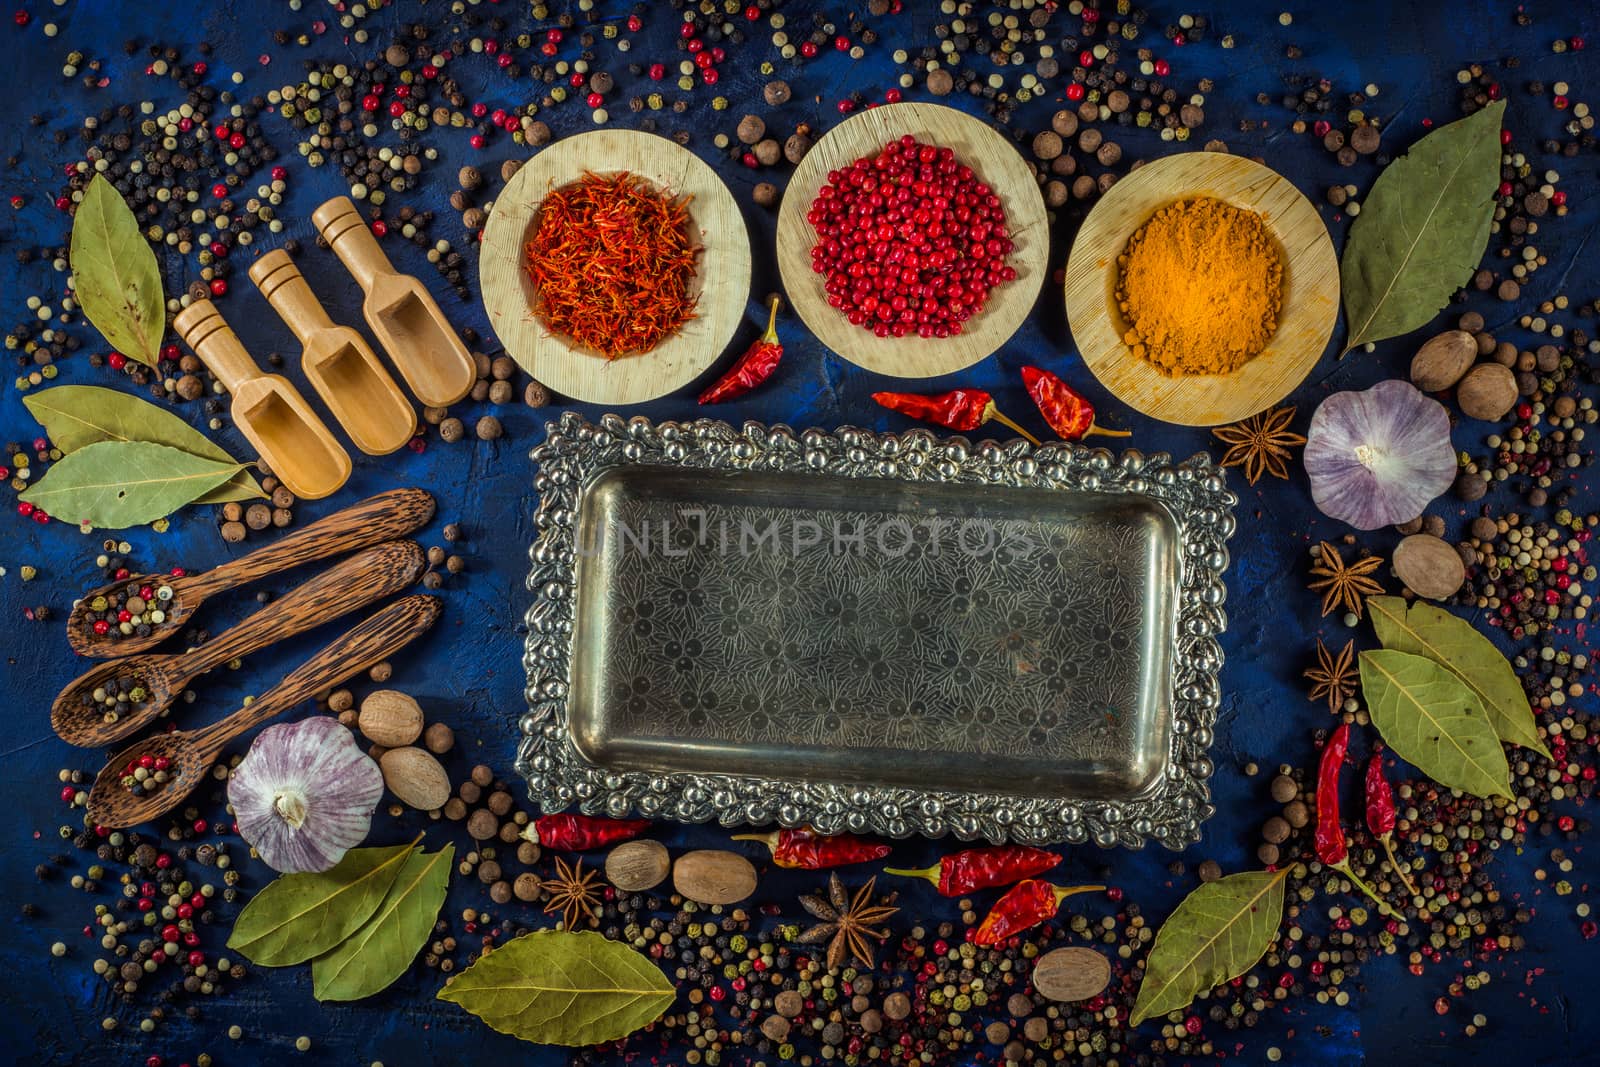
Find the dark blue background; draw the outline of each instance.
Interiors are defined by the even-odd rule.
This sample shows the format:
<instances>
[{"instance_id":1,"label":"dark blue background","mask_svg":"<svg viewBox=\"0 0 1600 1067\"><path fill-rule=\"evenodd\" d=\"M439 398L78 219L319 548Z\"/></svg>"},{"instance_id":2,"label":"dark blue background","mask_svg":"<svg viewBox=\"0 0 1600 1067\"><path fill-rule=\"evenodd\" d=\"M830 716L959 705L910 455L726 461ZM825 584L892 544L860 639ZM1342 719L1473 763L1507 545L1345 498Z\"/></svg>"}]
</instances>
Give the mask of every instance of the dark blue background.
<instances>
[{"instance_id":1,"label":"dark blue background","mask_svg":"<svg viewBox=\"0 0 1600 1067\"><path fill-rule=\"evenodd\" d=\"M317 1043L305 1061L396 1064L498 1057L553 1065L563 1053L517 1044L432 998L439 976L416 969L382 997L351 1006L317 1006L306 968L255 974L191 1023L179 1021L144 1039L132 1032L145 1010L117 1008L88 969L97 947L81 933L99 899L36 883L31 868L59 849L58 768L94 768L96 754L72 750L50 734L47 709L56 690L80 669L58 625L24 622L23 608L45 602L62 617L77 592L99 583L92 561L100 540L56 523L44 528L0 514L6 722L4 811L0 813L0 895L7 907L0 961L12 1005L4 1046L21 1060L134 1063L157 1051L174 1063L208 1049L220 1063L279 1063L302 1032ZM1523 69L1509 77L1508 123L1524 147L1555 133L1564 115L1521 89L1527 79L1569 80L1575 101L1595 89L1593 53L1551 55L1551 40L1587 33L1600 46L1600 20L1591 4L1532 4L1534 27L1516 28L1510 4L1481 0L1414 4L1297 3L1293 27L1279 27L1276 4L1202 4L1213 28L1206 43L1179 51L1154 40L1180 86L1215 77L1204 135L1265 159L1320 204L1327 184L1354 180L1365 191L1378 169L1369 161L1342 171L1311 137L1289 133L1279 74L1292 71L1334 78L1339 95L1376 81L1388 152L1456 115L1454 72L1463 62L1525 56ZM447 4L395 3L363 20L373 40L360 46L343 39L333 7L311 0L296 14L285 4L27 3L33 25L0 27L5 65L0 151L20 157L2 184L27 205L0 217L6 247L64 243L68 219L52 207L63 165L79 158L79 116L153 93L162 109L179 100L170 81L145 78L120 48L127 37L181 46L212 40L211 80L244 72L243 96L299 80L306 55L358 62L380 51L404 21L447 19ZM357 460L354 478L334 499L296 508L300 524L386 487L420 484L439 497L439 518L422 536L436 544L444 521L463 524L469 572L448 583L440 628L398 662L394 681L458 731L453 773L481 760L509 773L521 709L523 584L534 502L528 456L550 414L515 406L500 411L505 438ZM1437 1018L1432 1003L1457 971L1446 964L1415 980L1393 958L1368 967L1351 1007L1340 1010L1298 1000L1251 1032L1215 1035L1221 1049L1258 1063L1275 1044L1295 1063L1567 1063L1593 1058L1595 955L1578 936L1571 909L1584 895L1587 856L1576 848L1575 895L1559 902L1530 877L1542 854L1501 855L1495 871L1506 890L1538 908L1523 954L1488 966L1496 981ZM1233 483L1241 496L1229 581L1226 699L1217 741L1216 814L1185 861L1217 858L1229 872L1252 866L1268 776L1279 761L1304 759L1324 713L1304 699L1301 675L1318 631L1343 643L1336 621L1321 622L1303 580L1308 543L1347 531L1315 513L1298 464L1288 482ZM725 419L902 429L867 397L890 383L821 351L792 316L783 317L787 357L773 385L716 413ZM1184 455L1212 446L1206 432L1159 425L1108 402L1082 367L1064 327L1057 289L1047 286L1036 315L992 360L929 387L976 385L996 391L1002 409L1037 424L1016 372L1023 362L1041 362L1100 399L1107 421L1134 429L1134 446ZM911 39L930 41L935 4L906 2L914 14L872 21L883 37L860 63L832 53L788 77L796 97L771 123L783 132L804 116L826 128L839 93L860 88L877 100L892 81L890 51ZM1545 221L1537 244L1550 258L1518 308L1565 290L1575 302L1595 298L1600 274L1585 243L1597 220L1594 155L1539 161L1562 171L1574 215ZM359 323L356 287L331 254L311 248L310 209L345 188L333 166L312 170L293 153L294 133L276 116L263 118L292 174L282 217L306 246L299 263L338 321ZM1194 883L1167 873L1167 852L1107 853L1072 850L1062 880L1102 873L1158 921ZM428 133L442 153L418 195L393 199L439 210L436 237L459 232L445 200L463 161L495 174L502 159L525 154L502 135L475 153L461 130ZM324 632L254 656L242 671L206 679L186 723L221 715L275 680L329 636ZM140 565L211 567L250 546L224 546L204 510L179 516L168 534L128 531ZM776 56L762 34L722 65L729 110L713 122L708 89L694 91L695 150L715 159L708 133L761 106L757 63ZM1331 351L1296 395L1300 430L1323 395L1401 373L1414 343L1403 339L1335 363ZM761 295L777 287L771 213L749 205L753 182L784 177L718 163L747 214L756 266L747 326L736 347L754 335ZM242 275L221 307L253 352L294 351L291 337ZM0 264L0 308L7 324L25 320L30 293L57 307L64 279L42 262L20 269L9 253ZM672 18L662 5L630 57L597 49L621 86L610 103L615 122L628 123L625 60L667 59ZM452 63L449 71L491 107L521 103L529 91L477 56ZM482 307L454 299L414 247L388 242L397 262L432 284L457 324L487 330ZM59 72L68 50L107 58L110 86L91 92ZM0 437L26 441L38 433L9 384L0 394ZM695 417L694 389L636 409L657 420ZM814 879L782 874L763 879L761 896L787 905ZM1507 305L1474 298L1496 335L1526 341ZM119 384L80 355L62 362L60 382ZM308 49L272 45L270 30L310 31L313 19L335 24ZM587 108L573 102L545 117L560 135L589 128ZM204 622L215 631L249 611L248 594L206 608ZM718 845L723 831L677 827L660 834L671 845ZM916 840L896 847L902 866L929 864L942 846ZM1166 150L1152 135L1116 131L1129 159ZM488 903L480 885L465 880L453 888L446 912ZM911 890L905 918L953 913L932 894ZM401 840L426 821L379 819L373 842ZM61 147L26 123L33 111L74 136ZM1057 97L1029 104L1018 121L1043 129ZM510 36L529 24L525 2L494 8L513 22ZM167 261L169 289L194 278L194 264ZM1455 442L1479 452L1485 426L1463 425ZM1461 1028L1479 1010L1491 1019L1486 1032L1469 1040ZM1058 266L1076 217L1057 223ZM1157 4L1150 32L1183 10ZM1271 119L1266 131L1237 132L1245 117ZM125 1024L109 1039L98 1025L108 1012ZM251 863L245 885L259 889L269 872ZM249 449L231 429L221 441L240 456ZM17 917L22 900L42 907L37 921ZM1348 222L1321 208L1339 242ZM1363 541L1386 554L1392 536L1381 532ZM47 954L57 938L72 946L64 960ZM1252 759L1268 773L1251 780L1240 769ZM40 571L29 586L16 573L26 562ZM239 1045L223 1036L233 1022L247 1031ZM1287 43L1304 48L1303 60L1282 58ZM1222 33L1236 34L1237 49L1219 48ZM81 325L88 352L101 343Z\"/></svg>"}]
</instances>

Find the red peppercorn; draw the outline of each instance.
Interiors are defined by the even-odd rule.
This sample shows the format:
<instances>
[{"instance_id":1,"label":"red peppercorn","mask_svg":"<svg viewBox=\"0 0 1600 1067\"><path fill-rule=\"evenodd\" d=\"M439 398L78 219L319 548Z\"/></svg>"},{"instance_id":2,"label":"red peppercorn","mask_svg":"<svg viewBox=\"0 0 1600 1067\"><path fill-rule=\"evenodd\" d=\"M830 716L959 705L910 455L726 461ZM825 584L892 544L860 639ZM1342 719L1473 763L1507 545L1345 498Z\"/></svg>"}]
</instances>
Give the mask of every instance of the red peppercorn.
<instances>
[{"instance_id":1,"label":"red peppercorn","mask_svg":"<svg viewBox=\"0 0 1600 1067\"><path fill-rule=\"evenodd\" d=\"M1159 59L1154 62L1153 68L1156 75L1164 77L1170 74L1170 66L1166 60Z\"/></svg>"},{"instance_id":2,"label":"red peppercorn","mask_svg":"<svg viewBox=\"0 0 1600 1067\"><path fill-rule=\"evenodd\" d=\"M702 71L701 77L703 82L708 86L717 84L719 77L719 72L714 68L708 67Z\"/></svg>"},{"instance_id":3,"label":"red peppercorn","mask_svg":"<svg viewBox=\"0 0 1600 1067\"><path fill-rule=\"evenodd\" d=\"M1500 140L1502 145L1505 146L1510 144L1512 139L1512 132L1507 128L1502 128L1500 135Z\"/></svg>"},{"instance_id":4,"label":"red peppercorn","mask_svg":"<svg viewBox=\"0 0 1600 1067\"><path fill-rule=\"evenodd\" d=\"M188 964L193 967L198 967L204 965L205 961L205 957L203 953L199 951L194 951L188 954L187 960Z\"/></svg>"},{"instance_id":5,"label":"red peppercorn","mask_svg":"<svg viewBox=\"0 0 1600 1067\"><path fill-rule=\"evenodd\" d=\"M1551 203L1558 207L1565 206L1567 202L1567 193L1563 190L1558 190L1553 193L1551 197Z\"/></svg>"},{"instance_id":6,"label":"red peppercorn","mask_svg":"<svg viewBox=\"0 0 1600 1067\"><path fill-rule=\"evenodd\" d=\"M380 218L373 221L371 228L375 236L380 237L386 236L387 232L387 226L386 221ZM482 147L476 145L473 147Z\"/></svg>"},{"instance_id":7,"label":"red peppercorn","mask_svg":"<svg viewBox=\"0 0 1600 1067\"><path fill-rule=\"evenodd\" d=\"M13 195L10 199L11 206L15 209L21 209L24 205L24 200L22 196L18 195Z\"/></svg>"},{"instance_id":8,"label":"red peppercorn","mask_svg":"<svg viewBox=\"0 0 1600 1067\"><path fill-rule=\"evenodd\" d=\"M475 134L469 138L469 145L475 149L482 149L485 145L485 138L480 134Z\"/></svg>"},{"instance_id":9,"label":"red peppercorn","mask_svg":"<svg viewBox=\"0 0 1600 1067\"><path fill-rule=\"evenodd\" d=\"M1551 102L1556 109L1563 110L1569 106L1569 98L1565 95L1556 95Z\"/></svg>"},{"instance_id":10,"label":"red peppercorn","mask_svg":"<svg viewBox=\"0 0 1600 1067\"><path fill-rule=\"evenodd\" d=\"M902 94L900 88L891 88L885 91L885 102L892 104L901 102L902 98Z\"/></svg>"},{"instance_id":11,"label":"red peppercorn","mask_svg":"<svg viewBox=\"0 0 1600 1067\"><path fill-rule=\"evenodd\" d=\"M642 28L642 20L636 13L629 16L626 22L627 29L631 32L639 32Z\"/></svg>"},{"instance_id":12,"label":"red peppercorn","mask_svg":"<svg viewBox=\"0 0 1600 1067\"><path fill-rule=\"evenodd\" d=\"M235 132L230 136L229 141L230 147L236 150L244 148L247 143L247 139L242 132Z\"/></svg>"},{"instance_id":13,"label":"red peppercorn","mask_svg":"<svg viewBox=\"0 0 1600 1067\"><path fill-rule=\"evenodd\" d=\"M27 11L18 9L14 14L13 19L14 24L20 27L25 27L31 22L31 16Z\"/></svg>"},{"instance_id":14,"label":"red peppercorn","mask_svg":"<svg viewBox=\"0 0 1600 1067\"><path fill-rule=\"evenodd\" d=\"M597 109L603 106L605 99L602 93L596 92L592 92L587 95L586 102L591 109Z\"/></svg>"},{"instance_id":15,"label":"red peppercorn","mask_svg":"<svg viewBox=\"0 0 1600 1067\"><path fill-rule=\"evenodd\" d=\"M212 191L213 196L220 199L225 198L228 194L228 187L223 183L219 182L214 185Z\"/></svg>"},{"instance_id":16,"label":"red peppercorn","mask_svg":"<svg viewBox=\"0 0 1600 1067\"><path fill-rule=\"evenodd\" d=\"M225 278L218 277L211 280L209 287L212 294L219 297L225 295L228 291L228 284Z\"/></svg>"},{"instance_id":17,"label":"red peppercorn","mask_svg":"<svg viewBox=\"0 0 1600 1067\"><path fill-rule=\"evenodd\" d=\"M800 48L801 55L805 58L815 58L818 53L818 46L813 42L809 40L803 42Z\"/></svg>"},{"instance_id":18,"label":"red peppercorn","mask_svg":"<svg viewBox=\"0 0 1600 1067\"><path fill-rule=\"evenodd\" d=\"M1075 82L1068 85L1065 91L1067 98L1072 101L1081 101L1085 95L1085 89L1082 83Z\"/></svg>"},{"instance_id":19,"label":"red peppercorn","mask_svg":"<svg viewBox=\"0 0 1600 1067\"><path fill-rule=\"evenodd\" d=\"M756 21L760 19L761 13L760 7L754 4L749 4L744 11L744 17L749 21Z\"/></svg>"},{"instance_id":20,"label":"red peppercorn","mask_svg":"<svg viewBox=\"0 0 1600 1067\"><path fill-rule=\"evenodd\" d=\"M61 798L64 803L72 803L76 795L76 790L71 784L63 787L61 794Z\"/></svg>"},{"instance_id":21,"label":"red peppercorn","mask_svg":"<svg viewBox=\"0 0 1600 1067\"><path fill-rule=\"evenodd\" d=\"M654 81L659 81L663 80L666 74L666 68L664 64L660 63L654 63L649 67L648 76Z\"/></svg>"}]
</instances>

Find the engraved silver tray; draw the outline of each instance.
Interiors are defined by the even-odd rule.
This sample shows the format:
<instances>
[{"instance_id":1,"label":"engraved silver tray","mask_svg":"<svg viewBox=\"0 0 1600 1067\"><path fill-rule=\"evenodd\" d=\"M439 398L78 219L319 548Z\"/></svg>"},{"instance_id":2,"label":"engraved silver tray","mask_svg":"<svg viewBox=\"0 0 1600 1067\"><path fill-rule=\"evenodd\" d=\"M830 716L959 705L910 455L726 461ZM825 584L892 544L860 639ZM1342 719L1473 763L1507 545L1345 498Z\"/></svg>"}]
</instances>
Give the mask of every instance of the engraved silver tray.
<instances>
[{"instance_id":1,"label":"engraved silver tray","mask_svg":"<svg viewBox=\"0 0 1600 1067\"><path fill-rule=\"evenodd\" d=\"M1137 846L1152 838L1176 850L1194 841L1209 814L1210 743L1218 705L1225 567L1235 498L1207 456L1174 463L1167 455L941 438L921 429L898 435L700 421L684 424L605 415L597 427L568 412L533 451L538 494L526 655L528 706L517 765L541 807L702 823L811 825L821 831Z\"/></svg>"}]
</instances>

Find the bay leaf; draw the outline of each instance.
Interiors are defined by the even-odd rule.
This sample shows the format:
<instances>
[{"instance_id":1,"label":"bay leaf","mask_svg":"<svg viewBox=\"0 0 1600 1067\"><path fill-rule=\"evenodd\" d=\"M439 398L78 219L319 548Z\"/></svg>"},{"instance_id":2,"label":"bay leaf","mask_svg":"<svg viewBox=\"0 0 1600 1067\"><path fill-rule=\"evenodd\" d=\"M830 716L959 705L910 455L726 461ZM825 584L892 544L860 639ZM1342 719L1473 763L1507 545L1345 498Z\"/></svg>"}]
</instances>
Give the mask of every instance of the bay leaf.
<instances>
[{"instance_id":1,"label":"bay leaf","mask_svg":"<svg viewBox=\"0 0 1600 1067\"><path fill-rule=\"evenodd\" d=\"M418 850L410 853L376 911L351 935L328 952L315 958L312 967L314 997L320 1001L350 1001L375 994L395 982L406 970L428 940L445 897L455 848L448 844L442 851L430 854Z\"/></svg>"},{"instance_id":2,"label":"bay leaf","mask_svg":"<svg viewBox=\"0 0 1600 1067\"><path fill-rule=\"evenodd\" d=\"M25 396L23 401L36 420L44 427L52 444L67 453L99 441L145 441L166 445L216 462L235 463L233 457L177 415L126 392L96 386L63 385ZM220 486L194 502L201 504L212 504L266 497L248 470L241 470Z\"/></svg>"},{"instance_id":3,"label":"bay leaf","mask_svg":"<svg viewBox=\"0 0 1600 1067\"><path fill-rule=\"evenodd\" d=\"M80 448L52 464L45 476L30 486L19 498L70 524L86 523L95 528L119 529L153 522L196 500L232 477L242 465L201 458L169 446L139 441L103 441Z\"/></svg>"},{"instance_id":4,"label":"bay leaf","mask_svg":"<svg viewBox=\"0 0 1600 1067\"><path fill-rule=\"evenodd\" d=\"M1394 752L1437 782L1482 797L1497 795L1511 797L1508 765L1502 745L1478 697L1450 670L1423 656L1395 650L1365 651L1359 656L1362 690L1373 723Z\"/></svg>"},{"instance_id":5,"label":"bay leaf","mask_svg":"<svg viewBox=\"0 0 1600 1067\"><path fill-rule=\"evenodd\" d=\"M295 873L279 876L251 899L235 922L227 944L259 966L284 966L305 962L334 948L364 924L375 912L396 880L415 844L395 846L351 849L333 869L316 873Z\"/></svg>"},{"instance_id":6,"label":"bay leaf","mask_svg":"<svg viewBox=\"0 0 1600 1067\"><path fill-rule=\"evenodd\" d=\"M157 365L161 341L166 328L165 305L159 268L154 254L135 217L109 180L97 174L90 182L74 214L70 240L70 258L75 296L86 317L116 350L153 368Z\"/></svg>"},{"instance_id":7,"label":"bay leaf","mask_svg":"<svg viewBox=\"0 0 1600 1067\"><path fill-rule=\"evenodd\" d=\"M1386 648L1426 657L1455 673L1480 700L1499 739L1537 752L1549 759L1550 753L1538 734L1533 711L1511 664L1489 639L1468 622L1441 608L1417 601L1408 608L1405 601L1398 597L1369 598L1367 603L1377 636Z\"/></svg>"},{"instance_id":8,"label":"bay leaf","mask_svg":"<svg viewBox=\"0 0 1600 1067\"><path fill-rule=\"evenodd\" d=\"M591 931L576 932L543 930L521 936L496 948L454 977L437 995L439 999L456 1003L497 1031L535 1043L574 1046L590 1046L619 1039L657 1020L675 1001L676 989L659 967L631 947Z\"/></svg>"},{"instance_id":9,"label":"bay leaf","mask_svg":"<svg viewBox=\"0 0 1600 1067\"><path fill-rule=\"evenodd\" d=\"M1189 894L1160 928L1151 950L1131 1018L1132 1025L1186 1007L1198 995L1249 971L1264 955L1281 921L1285 881L1289 867L1277 871L1242 872L1200 886Z\"/></svg>"},{"instance_id":10,"label":"bay leaf","mask_svg":"<svg viewBox=\"0 0 1600 1067\"><path fill-rule=\"evenodd\" d=\"M1500 131L1505 101L1497 101L1467 117L1434 130L1385 168L1370 190L1352 227L1340 262L1347 332L1346 349L1406 333L1429 322L1476 270L1486 248L1500 176Z\"/></svg>"}]
</instances>

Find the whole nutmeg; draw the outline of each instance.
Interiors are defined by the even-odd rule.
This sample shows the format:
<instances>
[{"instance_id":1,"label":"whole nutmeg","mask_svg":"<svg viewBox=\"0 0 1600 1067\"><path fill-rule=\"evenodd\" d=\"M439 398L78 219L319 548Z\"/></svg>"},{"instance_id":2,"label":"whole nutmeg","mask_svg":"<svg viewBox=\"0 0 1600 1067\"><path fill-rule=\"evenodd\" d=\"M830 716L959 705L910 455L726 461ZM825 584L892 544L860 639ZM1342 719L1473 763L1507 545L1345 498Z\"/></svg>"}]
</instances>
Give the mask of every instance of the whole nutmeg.
<instances>
[{"instance_id":1,"label":"whole nutmeg","mask_svg":"<svg viewBox=\"0 0 1600 1067\"><path fill-rule=\"evenodd\" d=\"M1039 160L1048 162L1061 155L1064 148L1062 137L1052 130L1039 132L1032 141L1032 152Z\"/></svg>"},{"instance_id":2,"label":"whole nutmeg","mask_svg":"<svg viewBox=\"0 0 1600 1067\"><path fill-rule=\"evenodd\" d=\"M408 746L388 750L382 754L379 761L385 784L392 794L408 806L424 811L441 809L451 796L448 775L435 757L422 749Z\"/></svg>"},{"instance_id":3,"label":"whole nutmeg","mask_svg":"<svg viewBox=\"0 0 1600 1067\"><path fill-rule=\"evenodd\" d=\"M604 866L606 879L619 890L626 892L642 892L652 889L666 879L671 866L668 850L658 841L643 839L621 843L607 855Z\"/></svg>"},{"instance_id":4,"label":"whole nutmeg","mask_svg":"<svg viewBox=\"0 0 1600 1067\"><path fill-rule=\"evenodd\" d=\"M408 694L395 690L384 689L371 692L362 700L358 720L358 727L363 735L372 741L390 748L396 748L412 744L422 733L424 717L419 704Z\"/></svg>"},{"instance_id":5,"label":"whole nutmeg","mask_svg":"<svg viewBox=\"0 0 1600 1067\"><path fill-rule=\"evenodd\" d=\"M765 85L763 89L763 96L767 104L774 107L780 106L788 101L792 94L789 84L782 80L773 80Z\"/></svg>"},{"instance_id":6,"label":"whole nutmeg","mask_svg":"<svg viewBox=\"0 0 1600 1067\"><path fill-rule=\"evenodd\" d=\"M1420 596L1436 600L1444 600L1454 594L1466 579L1465 565L1456 549L1442 539L1429 533L1418 533L1404 538L1396 547L1392 556L1392 565L1395 573L1407 587Z\"/></svg>"},{"instance_id":7,"label":"whole nutmeg","mask_svg":"<svg viewBox=\"0 0 1600 1067\"><path fill-rule=\"evenodd\" d=\"M1425 342L1414 356L1410 368L1411 382L1424 392L1437 392L1451 388L1468 372L1479 353L1479 346L1471 333L1461 329L1443 331Z\"/></svg>"},{"instance_id":8,"label":"whole nutmeg","mask_svg":"<svg viewBox=\"0 0 1600 1067\"><path fill-rule=\"evenodd\" d=\"M680 895L706 905L729 905L748 898L756 889L757 879L755 868L745 857L733 852L717 850L697 850L680 855L672 867L673 886Z\"/></svg>"},{"instance_id":9,"label":"whole nutmeg","mask_svg":"<svg viewBox=\"0 0 1600 1067\"><path fill-rule=\"evenodd\" d=\"M774 165L784 158L783 148L776 139L768 138L760 141L754 147L753 151L759 163L764 166Z\"/></svg>"},{"instance_id":10,"label":"whole nutmeg","mask_svg":"<svg viewBox=\"0 0 1600 1067\"><path fill-rule=\"evenodd\" d=\"M1496 362L1480 363L1471 368L1457 385L1457 401L1463 413L1475 419L1486 421L1496 421L1510 411L1518 396L1518 382L1512 371Z\"/></svg>"},{"instance_id":11,"label":"whole nutmeg","mask_svg":"<svg viewBox=\"0 0 1600 1067\"><path fill-rule=\"evenodd\" d=\"M777 188L772 182L760 182L752 189L752 199L760 207L771 207L778 203L779 197Z\"/></svg>"},{"instance_id":12,"label":"whole nutmeg","mask_svg":"<svg viewBox=\"0 0 1600 1067\"><path fill-rule=\"evenodd\" d=\"M741 143L748 145L754 145L765 137L766 129L766 124L760 117L753 114L746 114L741 118L736 129L736 136Z\"/></svg>"}]
</instances>

